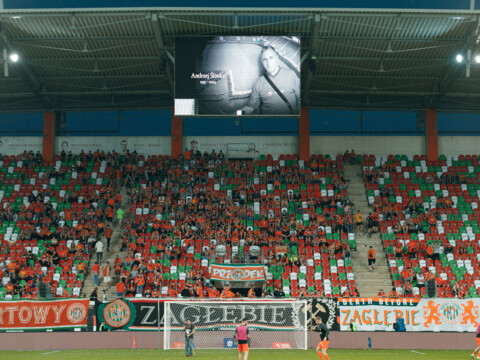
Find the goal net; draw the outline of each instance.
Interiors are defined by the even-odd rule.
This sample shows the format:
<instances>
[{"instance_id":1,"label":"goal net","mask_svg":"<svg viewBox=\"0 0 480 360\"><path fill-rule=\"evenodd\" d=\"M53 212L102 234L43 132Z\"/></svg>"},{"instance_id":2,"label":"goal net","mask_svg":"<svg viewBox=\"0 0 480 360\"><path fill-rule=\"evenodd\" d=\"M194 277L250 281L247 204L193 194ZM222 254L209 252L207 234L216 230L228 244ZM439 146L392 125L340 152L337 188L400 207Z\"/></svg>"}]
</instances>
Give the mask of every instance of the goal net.
<instances>
[{"instance_id":1,"label":"goal net","mask_svg":"<svg viewBox=\"0 0 480 360\"><path fill-rule=\"evenodd\" d=\"M164 350L183 348L185 342L184 325L188 319L195 328L193 344L196 349L210 349L233 348L237 346L233 340L234 333L237 326L241 324L243 318L247 318L250 337L249 347L256 349L285 348L290 349L307 349L307 302L298 300L286 301L248 301L244 300L232 301L188 301L166 301L164 311Z\"/></svg>"}]
</instances>

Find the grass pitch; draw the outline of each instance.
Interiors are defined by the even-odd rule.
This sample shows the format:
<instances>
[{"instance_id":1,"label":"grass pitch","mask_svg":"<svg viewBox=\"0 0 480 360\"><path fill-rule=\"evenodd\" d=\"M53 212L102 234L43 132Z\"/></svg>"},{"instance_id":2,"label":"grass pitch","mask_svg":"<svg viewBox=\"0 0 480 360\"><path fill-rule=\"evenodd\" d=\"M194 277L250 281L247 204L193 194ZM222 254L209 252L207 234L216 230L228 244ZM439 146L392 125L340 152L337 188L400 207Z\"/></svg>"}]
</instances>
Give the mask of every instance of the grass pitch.
<instances>
[{"instance_id":1,"label":"grass pitch","mask_svg":"<svg viewBox=\"0 0 480 360\"><path fill-rule=\"evenodd\" d=\"M136 359L146 360L151 359L159 360L179 359L186 358L183 350L173 350L167 351L151 349L135 349L131 350L67 350L45 351L0 351L0 359L17 360L24 359L65 360L104 360L113 359L117 360ZM471 351L445 350L352 350L330 349L328 353L331 360L388 360L443 360L470 359ZM258 350L252 349L249 354L249 360L296 360L319 359L314 349L305 350ZM196 350L196 359L234 360L238 359L238 352L234 350Z\"/></svg>"}]
</instances>

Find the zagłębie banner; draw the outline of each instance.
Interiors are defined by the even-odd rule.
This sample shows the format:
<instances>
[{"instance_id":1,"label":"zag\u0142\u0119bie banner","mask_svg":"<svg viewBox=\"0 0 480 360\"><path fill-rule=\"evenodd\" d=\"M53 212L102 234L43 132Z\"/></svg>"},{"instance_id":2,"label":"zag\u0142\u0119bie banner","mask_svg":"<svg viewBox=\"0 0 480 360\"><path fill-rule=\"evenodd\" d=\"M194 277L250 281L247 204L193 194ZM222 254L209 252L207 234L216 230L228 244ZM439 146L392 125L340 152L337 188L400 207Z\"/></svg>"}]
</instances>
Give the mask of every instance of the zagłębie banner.
<instances>
[{"instance_id":1,"label":"zag\u0142\u0119bie banner","mask_svg":"<svg viewBox=\"0 0 480 360\"><path fill-rule=\"evenodd\" d=\"M77 298L73 299L43 300L1 301L0 302L0 331L13 330L39 330L65 328L79 328L87 326L87 319L89 299L82 299Z\"/></svg>"},{"instance_id":2,"label":"zag\u0142\u0119bie banner","mask_svg":"<svg viewBox=\"0 0 480 360\"><path fill-rule=\"evenodd\" d=\"M384 298L339 298L338 305L340 316L340 330L349 330L351 323L356 323L358 331L393 331L393 324L400 315L404 320L407 331L429 331L470 332L476 331L477 321L479 317L480 299L462 299L440 298L425 299L409 298L396 299Z\"/></svg>"},{"instance_id":3,"label":"zag\u0142\u0119bie banner","mask_svg":"<svg viewBox=\"0 0 480 360\"><path fill-rule=\"evenodd\" d=\"M98 323L105 321L108 328L113 329L117 329L147 331L157 331L159 325L163 329L164 321L164 303L165 299L141 298L129 298L127 299L118 299L108 303L100 305L97 315L99 319ZM309 299L308 304L307 324L312 325L314 317L321 317L324 323L332 330L339 330L339 325L337 319L337 299L320 298L318 299ZM243 299L238 301L248 306L250 302L255 303L263 303L268 306L269 300L259 299L249 300ZM209 299L209 300L218 302L218 305L211 305L221 310L223 299ZM192 307L196 304L202 304L202 301L195 301L191 300ZM204 325L212 325L206 320L202 320ZM186 321L182 317L180 321Z\"/></svg>"},{"instance_id":4,"label":"zag\u0142\u0119bie banner","mask_svg":"<svg viewBox=\"0 0 480 360\"><path fill-rule=\"evenodd\" d=\"M258 265L251 264L247 265L232 265L216 264L212 264L211 267L210 279L219 281L246 282L265 281L265 271L264 266L260 264Z\"/></svg>"}]
</instances>

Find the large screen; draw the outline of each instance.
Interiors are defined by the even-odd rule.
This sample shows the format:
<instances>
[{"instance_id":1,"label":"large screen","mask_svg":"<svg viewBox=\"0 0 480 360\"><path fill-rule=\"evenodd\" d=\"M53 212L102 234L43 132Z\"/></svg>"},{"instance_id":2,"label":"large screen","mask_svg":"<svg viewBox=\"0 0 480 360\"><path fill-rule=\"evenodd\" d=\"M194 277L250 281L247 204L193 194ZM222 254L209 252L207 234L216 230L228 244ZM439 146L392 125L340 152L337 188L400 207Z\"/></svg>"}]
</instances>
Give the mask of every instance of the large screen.
<instances>
[{"instance_id":1,"label":"large screen","mask_svg":"<svg viewBox=\"0 0 480 360\"><path fill-rule=\"evenodd\" d=\"M178 37L175 42L175 101L174 108L175 116L256 116L300 116L300 39L292 36L220 36L216 37Z\"/></svg>"}]
</instances>

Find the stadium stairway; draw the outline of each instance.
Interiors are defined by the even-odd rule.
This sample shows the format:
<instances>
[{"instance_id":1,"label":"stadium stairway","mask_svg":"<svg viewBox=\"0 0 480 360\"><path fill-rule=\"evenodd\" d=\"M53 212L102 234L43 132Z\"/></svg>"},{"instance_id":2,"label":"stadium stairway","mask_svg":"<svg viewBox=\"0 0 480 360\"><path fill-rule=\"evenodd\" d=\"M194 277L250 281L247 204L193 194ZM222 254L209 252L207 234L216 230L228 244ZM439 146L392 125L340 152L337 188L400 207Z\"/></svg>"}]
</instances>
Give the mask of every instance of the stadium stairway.
<instances>
[{"instance_id":1,"label":"stadium stairway","mask_svg":"<svg viewBox=\"0 0 480 360\"><path fill-rule=\"evenodd\" d=\"M374 234L370 239L367 235L365 222L368 215L372 210L368 205L363 177L362 174L361 165L344 164L344 172L345 178L349 181L348 186L348 199L355 204L355 210L360 210L363 216L364 222L364 230L362 235L356 234L356 251L351 251L352 263L356 285L359 292L362 297L376 296L381 288L388 294L393 286L393 282L390 273L386 255L381 241L380 234ZM368 250L372 245L376 252L376 261L375 270L371 273L368 264Z\"/></svg>"},{"instance_id":2,"label":"stadium stairway","mask_svg":"<svg viewBox=\"0 0 480 360\"><path fill-rule=\"evenodd\" d=\"M109 288L106 293L108 302L117 298L115 286L120 279L114 275L114 268L113 263L116 256L119 255L122 260L124 259L124 252L120 252L122 238L124 231L124 227L115 225L113 228L113 233L110 246L110 251L106 251L106 243L105 238L102 234L102 239L105 245L102 263L100 265L100 271L98 291L98 301L102 300L103 291L105 287L103 284L103 266L108 261L112 269L112 280ZM92 267L95 263L96 259L96 253L94 251L83 286L81 296L84 297L89 297L95 286L93 276ZM120 192L122 196L122 202L121 207L125 210L124 219L127 219L129 215L129 211L131 200L131 196L127 194L126 190L123 186Z\"/></svg>"}]
</instances>

